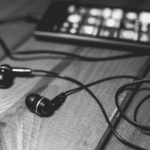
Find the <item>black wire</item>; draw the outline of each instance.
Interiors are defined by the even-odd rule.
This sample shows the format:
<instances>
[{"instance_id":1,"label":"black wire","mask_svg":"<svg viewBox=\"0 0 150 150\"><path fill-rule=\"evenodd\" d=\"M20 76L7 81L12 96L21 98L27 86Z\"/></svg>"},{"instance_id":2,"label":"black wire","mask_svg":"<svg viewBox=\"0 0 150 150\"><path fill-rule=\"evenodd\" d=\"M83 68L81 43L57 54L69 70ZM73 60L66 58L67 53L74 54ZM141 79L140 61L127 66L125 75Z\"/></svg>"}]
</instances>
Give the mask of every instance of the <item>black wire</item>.
<instances>
[{"instance_id":1,"label":"black wire","mask_svg":"<svg viewBox=\"0 0 150 150\"><path fill-rule=\"evenodd\" d=\"M129 87L140 84L145 83L150 83L150 79L142 79L144 80L135 81L131 83L126 84L120 87L117 91L115 95L115 102L118 110L123 118L127 120L128 122L137 127L141 129L146 131L150 131L150 126L147 126L137 122L128 117L121 109L119 105L119 95L123 92Z\"/></svg>"},{"instance_id":2,"label":"black wire","mask_svg":"<svg viewBox=\"0 0 150 150\"><path fill-rule=\"evenodd\" d=\"M102 58L98 57L99 58L93 57L88 57L84 56L71 53L67 52L65 52L59 51L61 52L50 50L36 50L17 52L11 52L11 51L7 46L3 39L2 38L1 36L0 38L0 43L6 55L7 56L11 59L16 60L21 60L24 58L17 58L16 56L20 55L22 56L29 55L46 54L52 54L62 56L60 55L65 56L69 56L72 60L74 57L74 59L85 61L94 61L92 62L99 61L105 61L110 60L123 59L133 57L144 56L149 55L145 53L141 54L143 53L130 53L121 55L105 57L100 57ZM36 58L40 59L46 58L48 57L44 57L41 56ZM31 59L33 59L32 57ZM67 59L69 59L68 57ZM48 58L49 60L49 57Z\"/></svg>"},{"instance_id":3,"label":"black wire","mask_svg":"<svg viewBox=\"0 0 150 150\"><path fill-rule=\"evenodd\" d=\"M142 79L136 76L126 75L121 75L119 76L113 76L106 78L95 81L91 83L84 85L87 87L93 86L93 85L107 81L116 79L120 79L123 78L123 79L127 78L137 80L138 80ZM72 89L67 91L66 94L68 95L73 94L80 91L81 90L83 89L80 87L78 88Z\"/></svg>"},{"instance_id":4,"label":"black wire","mask_svg":"<svg viewBox=\"0 0 150 150\"><path fill-rule=\"evenodd\" d=\"M57 51L50 50L46 50L42 49L44 50L39 50L23 51L13 52L12 55L22 55L20 56L29 55L45 54L52 54L62 56L69 56L72 60L73 58L75 59L85 61L105 61L110 60L123 59L132 57L145 56L149 54L133 53L131 53L120 55L105 57L89 57L75 54L67 52ZM38 58L40 59L43 57ZM69 59L68 57L67 59Z\"/></svg>"},{"instance_id":5,"label":"black wire","mask_svg":"<svg viewBox=\"0 0 150 150\"><path fill-rule=\"evenodd\" d=\"M26 15L22 16L24 15L20 16L12 16L9 18L0 19L0 25L2 25L10 23L15 23L19 21L24 21L30 23L36 23L36 24L40 22L40 19L36 18L38 17L33 14L28 14Z\"/></svg>"},{"instance_id":6,"label":"black wire","mask_svg":"<svg viewBox=\"0 0 150 150\"><path fill-rule=\"evenodd\" d=\"M3 39L2 38L1 36L0 38L0 43L6 55L7 56L12 59L13 59L13 57L10 50L7 46Z\"/></svg>"},{"instance_id":7,"label":"black wire","mask_svg":"<svg viewBox=\"0 0 150 150\"><path fill-rule=\"evenodd\" d=\"M83 89L87 91L93 98L97 103L101 109L105 119L106 119L106 121L108 124L110 128L118 140L127 146L133 148L137 150L148 150L144 148L143 148L131 143L124 139L117 133L113 127L113 126L109 120L109 117L108 119L107 114L103 106L96 96L94 94L88 87L77 80L70 77L61 75L53 72L42 70L33 70L33 74L34 72L37 73L43 73L48 74L52 77L55 77L67 80L72 82L78 85Z\"/></svg>"},{"instance_id":8,"label":"black wire","mask_svg":"<svg viewBox=\"0 0 150 150\"><path fill-rule=\"evenodd\" d=\"M137 122L137 117L138 111L142 104L148 100L149 100L150 96L150 95L148 95L140 101L136 107L134 113L134 121ZM147 135L150 135L150 132L142 129L139 127L138 126L138 130L139 130L143 133Z\"/></svg>"}]
</instances>

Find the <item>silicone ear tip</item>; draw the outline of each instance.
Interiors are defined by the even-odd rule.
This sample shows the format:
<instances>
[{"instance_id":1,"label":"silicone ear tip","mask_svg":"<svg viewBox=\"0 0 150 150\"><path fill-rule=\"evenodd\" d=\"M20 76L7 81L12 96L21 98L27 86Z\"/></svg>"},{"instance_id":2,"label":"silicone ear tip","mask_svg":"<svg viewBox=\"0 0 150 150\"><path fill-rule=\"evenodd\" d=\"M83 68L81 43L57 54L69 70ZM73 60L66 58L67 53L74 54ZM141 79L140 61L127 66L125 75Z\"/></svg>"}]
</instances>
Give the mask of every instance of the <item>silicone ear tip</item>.
<instances>
[{"instance_id":1,"label":"silicone ear tip","mask_svg":"<svg viewBox=\"0 0 150 150\"><path fill-rule=\"evenodd\" d=\"M50 113L51 115L55 110L50 100L46 98L42 98L40 102L38 104L36 108L36 113L41 116L44 116Z\"/></svg>"},{"instance_id":2,"label":"silicone ear tip","mask_svg":"<svg viewBox=\"0 0 150 150\"><path fill-rule=\"evenodd\" d=\"M25 102L25 103L27 107L31 112L35 113L40 116L45 116L50 113L52 114L54 111L51 101L48 99L40 96L40 95L33 93L31 94L30 94L26 97Z\"/></svg>"},{"instance_id":3,"label":"silicone ear tip","mask_svg":"<svg viewBox=\"0 0 150 150\"><path fill-rule=\"evenodd\" d=\"M37 102L41 99L41 96L37 94L33 93L32 93L28 95L25 100L25 103L27 107L30 111L34 112Z\"/></svg>"},{"instance_id":4,"label":"silicone ear tip","mask_svg":"<svg viewBox=\"0 0 150 150\"><path fill-rule=\"evenodd\" d=\"M8 65L4 65L0 66L0 88L7 88L12 85L14 77L13 73L12 72L11 67Z\"/></svg>"}]
</instances>

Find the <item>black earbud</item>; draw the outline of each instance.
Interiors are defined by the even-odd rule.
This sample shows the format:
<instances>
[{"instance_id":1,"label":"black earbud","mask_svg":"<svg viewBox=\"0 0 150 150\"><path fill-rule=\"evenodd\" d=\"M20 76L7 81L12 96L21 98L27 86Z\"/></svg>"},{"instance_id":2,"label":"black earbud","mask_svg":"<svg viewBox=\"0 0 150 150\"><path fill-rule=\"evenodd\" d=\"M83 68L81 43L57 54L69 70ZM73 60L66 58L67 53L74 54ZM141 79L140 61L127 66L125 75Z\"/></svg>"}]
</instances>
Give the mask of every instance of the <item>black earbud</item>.
<instances>
[{"instance_id":1,"label":"black earbud","mask_svg":"<svg viewBox=\"0 0 150 150\"><path fill-rule=\"evenodd\" d=\"M34 93L29 95L28 95L25 100L25 103L28 108L30 111L35 113L39 115L40 116L46 116L52 114L56 110L62 105L66 98L66 94L64 93L62 93L58 95L50 101L49 99L42 97L39 95ZM31 75L32 71L30 68L24 68L12 67L6 64L0 66L0 88L7 88L11 86L13 82L14 77L19 76L26 76Z\"/></svg>"},{"instance_id":2,"label":"black earbud","mask_svg":"<svg viewBox=\"0 0 150 150\"><path fill-rule=\"evenodd\" d=\"M10 66L6 64L2 65L0 67L0 88L7 88L12 85L14 77L18 75L28 75L32 73L32 70L28 68L13 68Z\"/></svg>"},{"instance_id":3,"label":"black earbud","mask_svg":"<svg viewBox=\"0 0 150 150\"><path fill-rule=\"evenodd\" d=\"M50 101L50 100L39 95L34 93L30 94L26 97L25 102L26 105L31 112L35 113L40 116L48 116L54 113L54 111L58 109L64 102L66 98L66 94L64 93L62 93L58 95Z\"/></svg>"}]
</instances>

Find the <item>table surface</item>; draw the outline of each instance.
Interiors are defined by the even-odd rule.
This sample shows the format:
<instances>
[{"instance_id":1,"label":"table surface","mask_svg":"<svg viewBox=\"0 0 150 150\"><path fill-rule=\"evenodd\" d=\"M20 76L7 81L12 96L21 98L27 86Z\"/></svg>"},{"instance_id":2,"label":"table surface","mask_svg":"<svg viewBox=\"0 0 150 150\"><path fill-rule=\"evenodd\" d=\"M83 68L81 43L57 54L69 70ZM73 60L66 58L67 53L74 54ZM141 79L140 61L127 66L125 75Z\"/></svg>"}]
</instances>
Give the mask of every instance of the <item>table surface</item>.
<instances>
[{"instance_id":1,"label":"table surface","mask_svg":"<svg viewBox=\"0 0 150 150\"><path fill-rule=\"evenodd\" d=\"M16 77L12 86L7 89L0 89L1 94L0 95L0 149L5 150L47 150L51 149L56 150L97 150L101 149L112 150L125 150L130 148L124 145L116 139L114 135L108 140L108 136L110 137L111 133L103 114L97 102L84 90L68 96L64 104L51 116L42 118L30 112L25 105L25 99L29 93L37 93L51 100L54 97L58 94L74 88L78 86L68 81L61 79L50 77L45 77L40 76L32 78ZM28 67L34 69L41 69L54 72L71 77L85 84L87 84L100 79L104 79L113 76L126 75L145 76L149 77L148 68L150 61L149 56L141 56L128 58L109 60L103 60L92 62L73 59L69 59L67 56L62 57L54 55L40 55L40 59L28 59L27 57L15 59L13 60L6 56L2 48L0 46L0 51L1 55L0 59L2 64L8 64L14 67ZM12 24L2 25L0 28L1 36L11 51L40 50L54 50L59 52L61 51L90 57L103 58L113 56L123 55L129 53L118 49L114 50L98 47L82 46L49 41L39 41L31 34L37 25L23 22L18 22ZM132 81L131 79L116 79L103 82L94 86L89 87L103 105L110 120L113 120L116 113L116 109L114 97L117 90L120 86ZM33 0L15 0L15 2L4 1L5 7L1 7L2 17L3 18L18 14L23 14L37 12L39 9L41 14L44 13L47 6L48 0L39 1ZM147 149L150 148L150 140L149 136L144 135L135 128L125 121L122 118L117 127L117 132L123 137L129 141L134 143ZM136 105L148 91L143 91L142 94L136 95L126 113L131 117L133 116L133 109ZM148 114L149 105L147 101L147 105L144 105L138 118L140 122L149 123ZM123 103L127 102L129 93L128 92L121 95L120 99ZM143 2L142 6L140 2L135 4L142 7L150 5L148 2ZM118 1L121 5L128 2Z\"/></svg>"}]
</instances>

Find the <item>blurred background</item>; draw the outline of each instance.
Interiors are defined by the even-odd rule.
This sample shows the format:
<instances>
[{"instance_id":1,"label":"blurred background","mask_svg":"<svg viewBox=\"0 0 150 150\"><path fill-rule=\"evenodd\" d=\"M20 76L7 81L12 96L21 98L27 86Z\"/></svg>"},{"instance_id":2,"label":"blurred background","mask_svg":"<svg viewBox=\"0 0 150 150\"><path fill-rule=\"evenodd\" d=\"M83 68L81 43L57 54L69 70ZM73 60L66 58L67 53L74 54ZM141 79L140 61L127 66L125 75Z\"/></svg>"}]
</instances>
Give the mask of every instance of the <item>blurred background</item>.
<instances>
[{"instance_id":1,"label":"blurred background","mask_svg":"<svg viewBox=\"0 0 150 150\"><path fill-rule=\"evenodd\" d=\"M0 17L5 17L5 16L14 14L19 13L25 13L29 12L34 13L42 13L53 0L12 0L14 1L8 0L1 0L0 3L0 13L1 11ZM112 0L114 1L110 0L56 0L59 1L76 1L88 3L92 3L103 4L113 6L119 6L132 7L136 7L142 9L150 9L150 1L148 0ZM13 5L13 9L12 7Z\"/></svg>"},{"instance_id":2,"label":"blurred background","mask_svg":"<svg viewBox=\"0 0 150 150\"><path fill-rule=\"evenodd\" d=\"M14 1L8 0L1 0L0 3L0 37L3 38L7 45L11 50L15 49L28 39L29 36L32 35L32 34L34 30L37 25L37 23L27 23L23 21L17 22L18 23L13 23L1 24L1 20L4 19L19 16L25 16L29 14L31 14L35 16L40 20L50 4L53 0L12 0ZM92 3L99 4L110 6L123 7L144 9L150 9L150 1L148 0L100 0L56 0L59 1L73 1L89 3L94 4ZM0 46L0 60L3 58L4 54L4 53Z\"/></svg>"}]
</instances>

